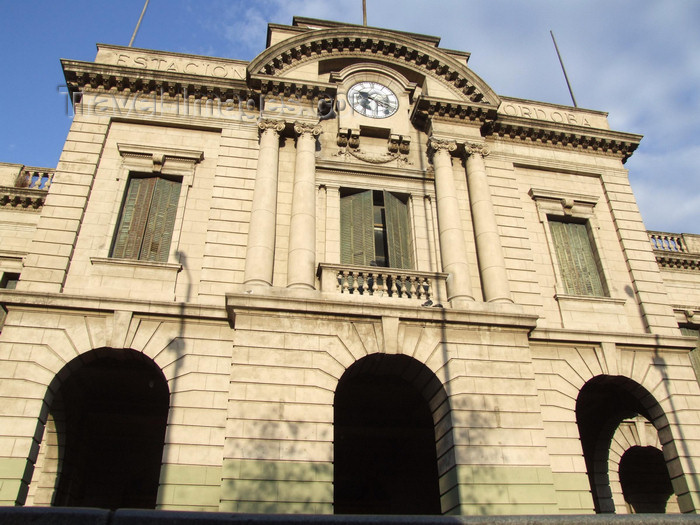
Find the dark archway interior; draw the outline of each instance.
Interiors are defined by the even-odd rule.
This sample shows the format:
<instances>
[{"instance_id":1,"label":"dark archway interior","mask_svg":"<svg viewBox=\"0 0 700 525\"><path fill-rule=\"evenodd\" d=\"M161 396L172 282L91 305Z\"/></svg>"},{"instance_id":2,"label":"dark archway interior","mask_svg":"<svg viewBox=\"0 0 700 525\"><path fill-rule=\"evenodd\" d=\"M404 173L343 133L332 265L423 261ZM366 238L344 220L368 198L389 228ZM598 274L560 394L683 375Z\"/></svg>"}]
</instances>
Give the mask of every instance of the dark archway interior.
<instances>
[{"instance_id":1,"label":"dark archway interior","mask_svg":"<svg viewBox=\"0 0 700 525\"><path fill-rule=\"evenodd\" d=\"M51 406L51 412L56 422L59 444L59 477L53 505L110 508L155 508L169 404L169 392L166 380L158 367L149 359L136 352L121 350L111 350L69 373L59 388Z\"/></svg>"},{"instance_id":2,"label":"dark archway interior","mask_svg":"<svg viewBox=\"0 0 700 525\"><path fill-rule=\"evenodd\" d=\"M596 513L615 512L610 489L607 468L608 454L613 435L622 420L640 415L651 421L648 411L642 404L641 399L646 396L651 396L641 386L629 379L616 376L599 376L586 383L579 393L576 406L577 422Z\"/></svg>"},{"instance_id":3,"label":"dark archway interior","mask_svg":"<svg viewBox=\"0 0 700 525\"><path fill-rule=\"evenodd\" d=\"M334 423L335 433L334 454L335 514L441 514L434 425L428 404L417 388L400 374L407 356L367 356L348 370L341 379L335 394ZM382 362L381 369L371 366L373 360ZM361 370L352 370L362 362Z\"/></svg>"},{"instance_id":4,"label":"dark archway interior","mask_svg":"<svg viewBox=\"0 0 700 525\"><path fill-rule=\"evenodd\" d=\"M665 513L668 500L673 493L673 489L662 451L653 447L634 446L627 450L622 456L619 467L619 474L624 498L634 513Z\"/></svg>"}]
</instances>

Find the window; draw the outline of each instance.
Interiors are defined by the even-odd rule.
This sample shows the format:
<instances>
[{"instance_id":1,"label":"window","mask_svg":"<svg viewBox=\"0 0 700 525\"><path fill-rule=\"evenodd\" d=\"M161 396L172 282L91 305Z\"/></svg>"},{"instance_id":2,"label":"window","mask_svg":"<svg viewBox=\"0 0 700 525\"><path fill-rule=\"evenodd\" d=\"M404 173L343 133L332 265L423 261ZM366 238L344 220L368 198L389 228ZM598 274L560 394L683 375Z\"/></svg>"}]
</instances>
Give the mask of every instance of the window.
<instances>
[{"instance_id":1,"label":"window","mask_svg":"<svg viewBox=\"0 0 700 525\"><path fill-rule=\"evenodd\" d=\"M365 190L341 190L341 262L347 264L413 269L413 247L407 197L385 191Z\"/></svg>"},{"instance_id":2,"label":"window","mask_svg":"<svg viewBox=\"0 0 700 525\"><path fill-rule=\"evenodd\" d=\"M20 273L15 273L3 272L0 281L0 288L7 289L15 289L20 277ZM7 314L7 310L4 305L0 305L0 332L4 325Z\"/></svg>"},{"instance_id":3,"label":"window","mask_svg":"<svg viewBox=\"0 0 700 525\"><path fill-rule=\"evenodd\" d=\"M601 276L600 262L591 241L587 221L579 221L567 220L557 217L549 217L548 220L564 290L566 294L584 296L607 296Z\"/></svg>"},{"instance_id":4,"label":"window","mask_svg":"<svg viewBox=\"0 0 700 525\"><path fill-rule=\"evenodd\" d=\"M9 289L15 289L20 277L20 273L14 273L4 272L0 281L0 288Z\"/></svg>"},{"instance_id":5,"label":"window","mask_svg":"<svg viewBox=\"0 0 700 525\"><path fill-rule=\"evenodd\" d=\"M179 178L148 174L133 174L129 177L126 195L121 210L116 233L110 256L114 258L136 259L144 261L167 262L172 238L181 186Z\"/></svg>"}]
</instances>

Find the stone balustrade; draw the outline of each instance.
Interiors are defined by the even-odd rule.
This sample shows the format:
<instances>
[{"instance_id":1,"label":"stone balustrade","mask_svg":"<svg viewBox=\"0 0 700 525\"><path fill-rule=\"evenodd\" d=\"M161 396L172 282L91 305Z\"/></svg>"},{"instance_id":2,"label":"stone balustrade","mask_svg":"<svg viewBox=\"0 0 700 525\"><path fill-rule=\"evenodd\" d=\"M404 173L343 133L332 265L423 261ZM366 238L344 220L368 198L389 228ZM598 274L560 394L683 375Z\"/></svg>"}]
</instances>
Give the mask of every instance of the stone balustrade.
<instances>
[{"instance_id":1,"label":"stone balustrade","mask_svg":"<svg viewBox=\"0 0 700 525\"><path fill-rule=\"evenodd\" d=\"M51 185L55 171L42 168L24 168L17 180L17 186L32 189L48 191Z\"/></svg>"},{"instance_id":2,"label":"stone balustrade","mask_svg":"<svg viewBox=\"0 0 700 525\"><path fill-rule=\"evenodd\" d=\"M648 233L650 241L660 267L681 270L685 270L696 271L700 270L700 235L688 234L681 234L665 232L649 231Z\"/></svg>"},{"instance_id":3,"label":"stone balustrade","mask_svg":"<svg viewBox=\"0 0 700 525\"><path fill-rule=\"evenodd\" d=\"M411 299L422 303L430 300L434 304L446 302L446 284L447 274L402 269L321 263L318 269L321 291L346 295L361 296L369 299L388 298L399 300Z\"/></svg>"},{"instance_id":4,"label":"stone balustrade","mask_svg":"<svg viewBox=\"0 0 700 525\"><path fill-rule=\"evenodd\" d=\"M667 233L661 232L652 232L648 232L651 244L654 250L670 251L675 252L687 252L682 234Z\"/></svg>"}]
</instances>

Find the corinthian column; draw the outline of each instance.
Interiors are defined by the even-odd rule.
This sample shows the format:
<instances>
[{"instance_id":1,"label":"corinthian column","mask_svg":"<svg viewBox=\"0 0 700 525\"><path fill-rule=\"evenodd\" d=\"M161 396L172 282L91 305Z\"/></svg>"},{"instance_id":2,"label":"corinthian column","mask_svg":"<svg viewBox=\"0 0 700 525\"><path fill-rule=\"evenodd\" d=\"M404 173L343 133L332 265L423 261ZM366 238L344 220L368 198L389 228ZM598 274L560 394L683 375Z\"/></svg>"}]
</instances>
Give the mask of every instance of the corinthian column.
<instances>
[{"instance_id":1,"label":"corinthian column","mask_svg":"<svg viewBox=\"0 0 700 525\"><path fill-rule=\"evenodd\" d=\"M450 152L456 150L456 143L449 141L430 139L429 147L433 152L433 162L435 174L436 197L440 250L444 272L448 274L446 286L447 290L448 300L457 305L461 302L474 300L471 287L464 234L461 223L459 207Z\"/></svg>"},{"instance_id":2,"label":"corinthian column","mask_svg":"<svg viewBox=\"0 0 700 525\"><path fill-rule=\"evenodd\" d=\"M292 198L287 277L287 287L315 289L315 256L316 244L315 240L316 226L315 155L316 137L322 132L320 127L298 122L293 128L297 134L295 174Z\"/></svg>"},{"instance_id":3,"label":"corinthian column","mask_svg":"<svg viewBox=\"0 0 700 525\"><path fill-rule=\"evenodd\" d=\"M512 302L507 273L490 190L485 168L484 158L489 152L486 146L482 144L466 144L465 148L467 155L466 165L467 179L475 236L484 300L490 302Z\"/></svg>"},{"instance_id":4,"label":"corinthian column","mask_svg":"<svg viewBox=\"0 0 700 525\"><path fill-rule=\"evenodd\" d=\"M244 284L262 285L271 286L273 275L276 220L277 188L278 184L279 134L285 127L284 121L262 120L257 124L260 130L260 143L247 245L244 280Z\"/></svg>"}]
</instances>

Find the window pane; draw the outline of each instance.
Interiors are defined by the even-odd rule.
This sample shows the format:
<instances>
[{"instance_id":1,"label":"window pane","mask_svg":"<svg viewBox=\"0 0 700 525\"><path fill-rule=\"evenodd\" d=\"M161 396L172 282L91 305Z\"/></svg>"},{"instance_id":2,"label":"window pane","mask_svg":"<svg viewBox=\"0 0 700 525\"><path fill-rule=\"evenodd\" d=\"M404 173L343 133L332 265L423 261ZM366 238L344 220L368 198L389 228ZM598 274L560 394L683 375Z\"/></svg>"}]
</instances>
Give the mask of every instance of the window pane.
<instances>
[{"instance_id":1,"label":"window pane","mask_svg":"<svg viewBox=\"0 0 700 525\"><path fill-rule=\"evenodd\" d=\"M604 290L598 267L588 233L587 225L582 223L564 222L557 220L550 219L549 223L565 292L572 295L605 296Z\"/></svg>"}]
</instances>

